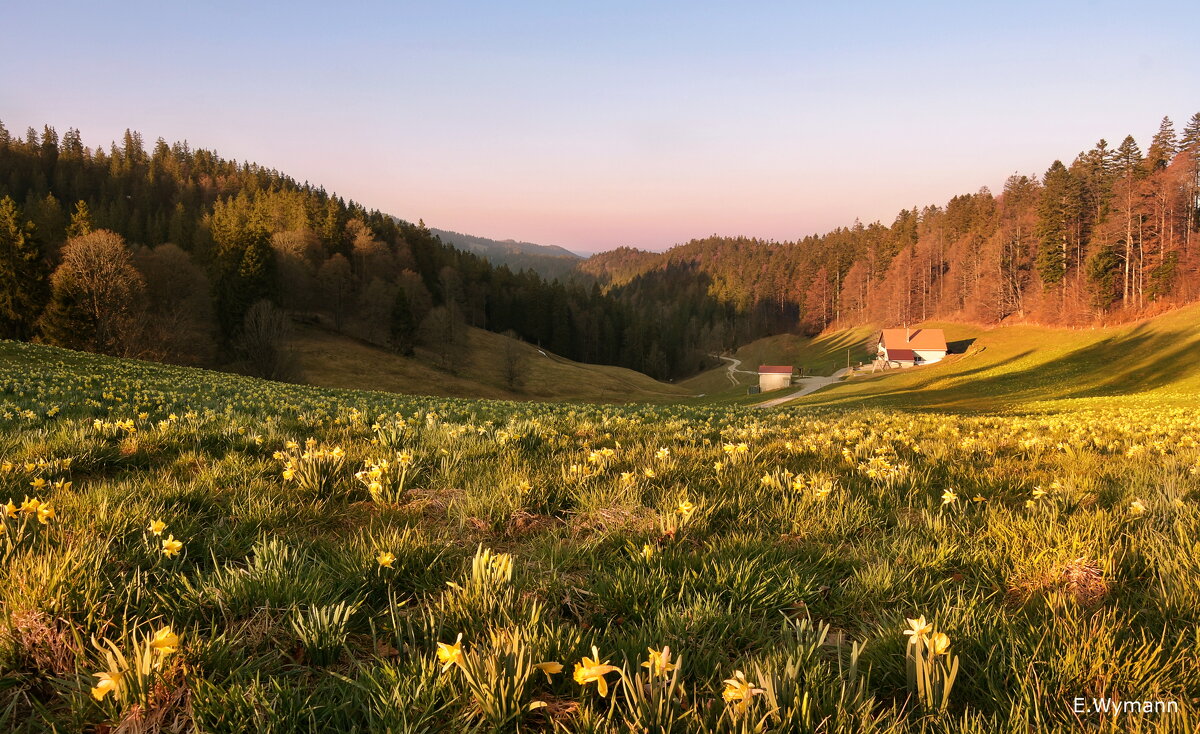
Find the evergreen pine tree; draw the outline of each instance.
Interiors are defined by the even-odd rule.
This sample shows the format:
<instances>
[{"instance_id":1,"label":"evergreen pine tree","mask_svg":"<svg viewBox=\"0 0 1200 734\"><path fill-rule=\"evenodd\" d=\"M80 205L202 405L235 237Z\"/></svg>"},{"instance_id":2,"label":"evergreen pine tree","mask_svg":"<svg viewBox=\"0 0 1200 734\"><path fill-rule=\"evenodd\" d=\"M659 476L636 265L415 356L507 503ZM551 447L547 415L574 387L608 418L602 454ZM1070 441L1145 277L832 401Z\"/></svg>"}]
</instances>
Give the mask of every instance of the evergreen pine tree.
<instances>
[{"instance_id":1,"label":"evergreen pine tree","mask_svg":"<svg viewBox=\"0 0 1200 734\"><path fill-rule=\"evenodd\" d=\"M1159 130L1154 136L1147 155L1148 163L1151 170L1158 170L1166 167L1173 159L1178 150L1174 127L1169 117L1164 117L1161 122Z\"/></svg>"},{"instance_id":2,"label":"evergreen pine tree","mask_svg":"<svg viewBox=\"0 0 1200 734\"><path fill-rule=\"evenodd\" d=\"M96 337L100 328L93 311L89 309L82 291L73 284L69 278L61 278L52 292L50 301L38 323L42 337L48 343L67 348L86 351L99 351L100 345Z\"/></svg>"},{"instance_id":3,"label":"evergreen pine tree","mask_svg":"<svg viewBox=\"0 0 1200 734\"><path fill-rule=\"evenodd\" d=\"M1061 161L1055 161L1045 175L1040 199L1038 205L1038 217L1037 234L1040 240L1036 264L1044 285L1051 286L1061 283L1067 272L1069 249L1070 224L1080 214L1082 207L1080 186Z\"/></svg>"},{"instance_id":4,"label":"evergreen pine tree","mask_svg":"<svg viewBox=\"0 0 1200 734\"><path fill-rule=\"evenodd\" d=\"M1135 140L1131 135L1127 135L1115 152L1113 160L1118 175L1124 177L1136 176L1139 172L1143 160L1141 151Z\"/></svg>"},{"instance_id":5,"label":"evergreen pine tree","mask_svg":"<svg viewBox=\"0 0 1200 734\"><path fill-rule=\"evenodd\" d=\"M1179 146L1181 150L1194 151L1200 150L1200 111L1191 117L1184 129Z\"/></svg>"},{"instance_id":6,"label":"evergreen pine tree","mask_svg":"<svg viewBox=\"0 0 1200 734\"><path fill-rule=\"evenodd\" d=\"M0 336L6 338L27 339L32 336L37 319L47 299L46 271L33 237L34 229L32 222L25 221L12 198L5 196L0 202Z\"/></svg>"},{"instance_id":7,"label":"evergreen pine tree","mask_svg":"<svg viewBox=\"0 0 1200 734\"><path fill-rule=\"evenodd\" d=\"M405 355L412 355L416 335L417 327L407 293L401 286L397 290L391 314L389 334L392 347L396 352Z\"/></svg>"},{"instance_id":8,"label":"evergreen pine tree","mask_svg":"<svg viewBox=\"0 0 1200 734\"><path fill-rule=\"evenodd\" d=\"M90 211L86 202L82 200L78 200L66 231L66 237L71 238L79 237L91 233L94 228L91 217Z\"/></svg>"}]
</instances>

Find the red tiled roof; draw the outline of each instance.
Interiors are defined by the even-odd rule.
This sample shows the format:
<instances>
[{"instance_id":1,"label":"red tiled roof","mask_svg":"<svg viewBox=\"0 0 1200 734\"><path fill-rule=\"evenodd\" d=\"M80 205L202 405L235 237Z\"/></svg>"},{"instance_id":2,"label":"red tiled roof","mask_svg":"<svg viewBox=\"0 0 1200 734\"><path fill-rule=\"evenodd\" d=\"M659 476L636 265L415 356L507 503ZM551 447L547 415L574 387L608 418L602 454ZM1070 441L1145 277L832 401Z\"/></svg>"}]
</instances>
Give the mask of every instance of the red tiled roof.
<instances>
[{"instance_id":1,"label":"red tiled roof","mask_svg":"<svg viewBox=\"0 0 1200 734\"><path fill-rule=\"evenodd\" d=\"M911 349L886 349L887 359L890 361L915 361L916 357L915 352Z\"/></svg>"},{"instance_id":2,"label":"red tiled roof","mask_svg":"<svg viewBox=\"0 0 1200 734\"><path fill-rule=\"evenodd\" d=\"M759 369L759 373L780 374L791 374L794 368L791 366L782 366L760 365Z\"/></svg>"},{"instance_id":3,"label":"red tiled roof","mask_svg":"<svg viewBox=\"0 0 1200 734\"><path fill-rule=\"evenodd\" d=\"M948 350L943 330L939 329L882 329L881 340L884 348L889 350L896 349L943 351Z\"/></svg>"}]
</instances>

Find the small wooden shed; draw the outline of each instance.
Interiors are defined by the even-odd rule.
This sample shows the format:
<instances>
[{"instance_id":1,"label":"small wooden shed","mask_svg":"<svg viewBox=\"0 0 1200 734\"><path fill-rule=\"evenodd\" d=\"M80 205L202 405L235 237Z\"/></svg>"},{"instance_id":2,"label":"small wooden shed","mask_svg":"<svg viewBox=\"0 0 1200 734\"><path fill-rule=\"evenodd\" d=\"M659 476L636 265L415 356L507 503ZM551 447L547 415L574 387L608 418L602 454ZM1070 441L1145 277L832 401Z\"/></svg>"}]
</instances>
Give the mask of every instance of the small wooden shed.
<instances>
[{"instance_id":1,"label":"small wooden shed","mask_svg":"<svg viewBox=\"0 0 1200 734\"><path fill-rule=\"evenodd\" d=\"M794 368L791 366L782 366L760 365L758 372L759 378L759 387L764 392L785 388L791 385Z\"/></svg>"}]
</instances>

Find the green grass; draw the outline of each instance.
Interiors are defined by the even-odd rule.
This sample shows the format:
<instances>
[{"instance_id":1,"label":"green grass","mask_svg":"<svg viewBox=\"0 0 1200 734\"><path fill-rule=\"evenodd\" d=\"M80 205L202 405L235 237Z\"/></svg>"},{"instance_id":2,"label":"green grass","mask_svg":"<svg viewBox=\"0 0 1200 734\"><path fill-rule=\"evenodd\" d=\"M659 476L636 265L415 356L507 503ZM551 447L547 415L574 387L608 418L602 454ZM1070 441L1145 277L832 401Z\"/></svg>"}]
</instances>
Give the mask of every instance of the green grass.
<instances>
[{"instance_id":1,"label":"green grass","mask_svg":"<svg viewBox=\"0 0 1200 734\"><path fill-rule=\"evenodd\" d=\"M656 401L688 395L689 391L622 367L578 363L517 340L473 327L466 328L467 344L463 359L457 360L453 372L437 368L437 357L427 349L419 348L413 357L403 357L370 344L320 328L308 326L299 328L288 345L295 357L301 382L324 387L379 390L406 394L518 400L582 400L600 402ZM520 356L521 384L513 390L505 382L504 357L507 348L515 349Z\"/></svg>"},{"instance_id":2,"label":"green grass","mask_svg":"<svg viewBox=\"0 0 1200 734\"><path fill-rule=\"evenodd\" d=\"M733 406L580 404L463 400L300 386L0 342L0 488L0 500L36 498L54 510L43 525L31 503L0 519L0 731L565 731L867 732L1192 731L1200 721L1200 546L1200 407L1183 399L1192 374L1105 396L994 404L1039 407L1021 414L855 409L751 410ZM905 628L921 615L950 640L935 668L956 657L960 669L943 707L920 696ZM1176 701L1179 713L1076 717L1074 697ZM1112 345L1148 333L1172 337L1189 322L1183 313L1144 327L1103 333ZM571 673L595 646L611 689L606 697ZM95 700L96 672L123 672L121 692ZM679 667L663 677L640 665L665 646ZM753 691L744 710L724 692L739 670ZM177 650L164 655L146 646L167 625L180 637ZM156 519L182 547L171 557L149 528ZM1020 398L1041 398L1048 386L1016 382ZM1094 375L1059 392L1104 388ZM438 658L461 633L462 658ZM1129 379L1154 375L1131 363Z\"/></svg>"},{"instance_id":3,"label":"green grass","mask_svg":"<svg viewBox=\"0 0 1200 734\"><path fill-rule=\"evenodd\" d=\"M755 372L760 364L791 365L804 368L805 374L827 376L846 366L847 349L853 364L869 359L866 344L877 331L871 327L857 327L852 329L830 331L813 338L789 334L778 335L759 339L738 349L732 356L742 361L739 369ZM678 383L682 388L698 393L704 393L709 403L713 399L724 400L746 395L746 387L757 384L757 377L751 374L735 373L738 384L734 386L728 379L727 362L720 366Z\"/></svg>"},{"instance_id":4,"label":"green grass","mask_svg":"<svg viewBox=\"0 0 1200 734\"><path fill-rule=\"evenodd\" d=\"M1043 410L1151 401L1156 404L1195 405L1200 389L1200 307L1192 306L1132 325L1082 330L1060 329L1024 325L986 329L955 324L929 323L922 326L946 329L947 339L966 351L936 364L908 369L861 375L790 403L804 408L841 406L964 411Z\"/></svg>"}]
</instances>

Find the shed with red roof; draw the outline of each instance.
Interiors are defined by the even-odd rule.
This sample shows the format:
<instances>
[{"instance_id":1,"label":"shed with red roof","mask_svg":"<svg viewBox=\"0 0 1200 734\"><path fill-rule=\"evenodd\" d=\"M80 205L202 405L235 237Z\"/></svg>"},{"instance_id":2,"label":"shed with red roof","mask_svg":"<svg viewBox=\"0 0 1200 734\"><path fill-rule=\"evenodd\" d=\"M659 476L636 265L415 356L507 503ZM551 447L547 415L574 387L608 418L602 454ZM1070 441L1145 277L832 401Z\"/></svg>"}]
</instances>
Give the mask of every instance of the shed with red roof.
<instances>
[{"instance_id":1,"label":"shed with red roof","mask_svg":"<svg viewBox=\"0 0 1200 734\"><path fill-rule=\"evenodd\" d=\"M760 365L758 372L759 376L759 387L763 392L790 387L794 368L790 365L784 366Z\"/></svg>"}]
</instances>

